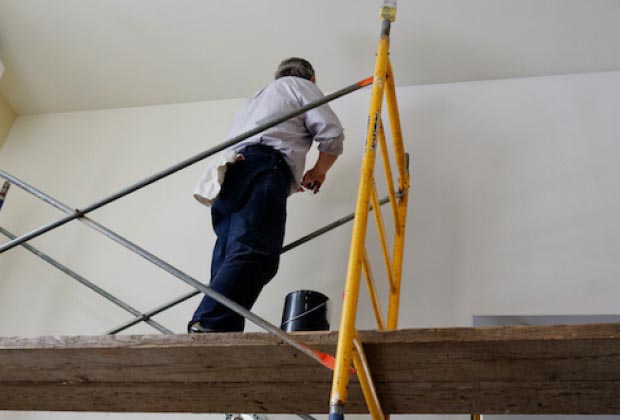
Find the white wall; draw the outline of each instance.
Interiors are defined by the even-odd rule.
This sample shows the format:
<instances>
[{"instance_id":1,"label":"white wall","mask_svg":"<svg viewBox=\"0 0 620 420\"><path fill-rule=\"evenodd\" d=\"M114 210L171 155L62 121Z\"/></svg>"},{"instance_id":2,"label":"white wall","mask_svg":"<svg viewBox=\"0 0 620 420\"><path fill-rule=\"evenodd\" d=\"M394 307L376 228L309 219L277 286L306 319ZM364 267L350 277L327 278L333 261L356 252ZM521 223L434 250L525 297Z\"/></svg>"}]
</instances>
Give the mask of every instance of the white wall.
<instances>
[{"instance_id":1,"label":"white wall","mask_svg":"<svg viewBox=\"0 0 620 420\"><path fill-rule=\"evenodd\" d=\"M409 218L400 323L402 327L471 325L472 315L515 314L605 314L618 312L620 228L617 216L620 212L618 157L620 153L620 72L398 88L402 123L408 149L412 156L412 197ZM82 206L223 140L239 100L102 111L18 117L0 156L0 167L72 206ZM0 335L99 334L131 317L19 248L0 255ZM120 202L93 213L93 217L199 279L206 281L213 238L207 210L194 202L190 193L202 166L198 164ZM184 293L188 287L75 222L32 243L143 311ZM289 202L288 242L342 216L353 210L367 116L368 90L333 102L347 130L346 153L333 169L322 192L317 197L297 193ZM350 236L348 225L283 256L280 272L263 293L254 310L274 323L279 323L285 293L300 288L312 288L330 295L334 304L332 327L336 328ZM13 187L0 216L0 225L15 233L23 233L59 216L58 212ZM156 318L159 322L180 333L197 302L196 298ZM375 327L367 297L361 297L359 329ZM49 418L49 414L27 413L0 413L1 418ZM377 245L369 245L374 261L381 261ZM138 326L127 332L152 333L149 326ZM383 280L381 267L376 263L374 272L379 281Z\"/></svg>"}]
</instances>

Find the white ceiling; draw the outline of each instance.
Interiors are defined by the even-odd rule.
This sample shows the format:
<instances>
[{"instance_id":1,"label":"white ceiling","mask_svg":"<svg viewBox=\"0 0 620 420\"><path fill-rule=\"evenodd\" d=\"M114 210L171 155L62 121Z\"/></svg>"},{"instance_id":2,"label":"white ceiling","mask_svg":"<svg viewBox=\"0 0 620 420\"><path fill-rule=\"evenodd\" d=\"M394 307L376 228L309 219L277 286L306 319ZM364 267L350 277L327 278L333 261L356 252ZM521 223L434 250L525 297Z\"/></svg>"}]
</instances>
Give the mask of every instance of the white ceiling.
<instances>
[{"instance_id":1,"label":"white ceiling","mask_svg":"<svg viewBox=\"0 0 620 420\"><path fill-rule=\"evenodd\" d=\"M379 0L0 0L0 58L7 68L0 89L19 114L54 112L184 102L247 96L268 81L281 58L294 55L306 57L316 66L319 85L326 93L371 75L380 25L378 14ZM620 0L400 0L397 20L392 29L392 57L397 84L404 85L571 73L620 70Z\"/></svg>"}]
</instances>

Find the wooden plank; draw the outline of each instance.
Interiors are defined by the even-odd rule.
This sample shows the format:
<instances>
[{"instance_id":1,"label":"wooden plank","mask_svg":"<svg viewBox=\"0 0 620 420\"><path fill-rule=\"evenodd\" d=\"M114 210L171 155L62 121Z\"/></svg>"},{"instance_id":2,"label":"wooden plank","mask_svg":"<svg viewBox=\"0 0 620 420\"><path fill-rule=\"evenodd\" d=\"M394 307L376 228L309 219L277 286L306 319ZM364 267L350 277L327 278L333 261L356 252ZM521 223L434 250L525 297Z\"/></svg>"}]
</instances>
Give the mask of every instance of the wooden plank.
<instances>
[{"instance_id":1,"label":"wooden plank","mask_svg":"<svg viewBox=\"0 0 620 420\"><path fill-rule=\"evenodd\" d=\"M0 338L0 409L11 410L147 412L245 412L268 413L327 413L331 372L289 347L262 333L228 334L149 336L74 336L70 337ZM368 331L360 333L383 406L388 412L396 414L432 413L615 414L620 413L620 323L569 326L480 328L415 329L386 332ZM333 332L299 334L303 341L333 355L338 335ZM357 380L353 377L346 409L348 413L367 413Z\"/></svg>"}]
</instances>

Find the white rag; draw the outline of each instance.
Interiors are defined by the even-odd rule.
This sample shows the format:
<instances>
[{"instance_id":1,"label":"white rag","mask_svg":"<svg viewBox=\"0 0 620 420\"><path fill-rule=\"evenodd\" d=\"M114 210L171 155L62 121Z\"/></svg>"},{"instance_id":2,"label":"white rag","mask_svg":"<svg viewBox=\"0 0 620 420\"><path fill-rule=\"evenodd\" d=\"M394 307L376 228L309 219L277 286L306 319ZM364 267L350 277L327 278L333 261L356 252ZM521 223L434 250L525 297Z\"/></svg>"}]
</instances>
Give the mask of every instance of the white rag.
<instances>
[{"instance_id":1,"label":"white rag","mask_svg":"<svg viewBox=\"0 0 620 420\"><path fill-rule=\"evenodd\" d=\"M243 155L237 153L230 149L227 149L211 157L205 171L196 185L193 192L194 198L202 204L209 207L213 205L219 194L223 183L228 165L243 159Z\"/></svg>"}]
</instances>

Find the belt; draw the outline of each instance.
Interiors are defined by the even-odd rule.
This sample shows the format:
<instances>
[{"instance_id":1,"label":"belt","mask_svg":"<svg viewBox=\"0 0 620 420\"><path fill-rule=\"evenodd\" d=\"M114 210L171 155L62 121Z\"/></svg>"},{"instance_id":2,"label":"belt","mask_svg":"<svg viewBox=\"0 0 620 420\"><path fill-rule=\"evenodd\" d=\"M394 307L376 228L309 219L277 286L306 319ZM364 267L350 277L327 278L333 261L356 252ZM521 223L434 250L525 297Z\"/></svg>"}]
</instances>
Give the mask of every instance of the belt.
<instances>
[{"instance_id":1,"label":"belt","mask_svg":"<svg viewBox=\"0 0 620 420\"><path fill-rule=\"evenodd\" d=\"M244 148L241 152L242 153L247 150L248 151L259 151L271 153L276 153L281 154L281 153L272 147L262 144L253 144Z\"/></svg>"},{"instance_id":2,"label":"belt","mask_svg":"<svg viewBox=\"0 0 620 420\"><path fill-rule=\"evenodd\" d=\"M275 155L277 160L281 165L288 173L292 178L292 173L290 168L285 159L283 154L279 151L267 145L261 144L251 144L238 152L243 155L243 153L247 151L250 152L260 152Z\"/></svg>"}]
</instances>

